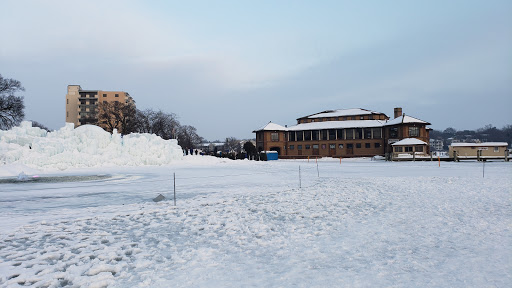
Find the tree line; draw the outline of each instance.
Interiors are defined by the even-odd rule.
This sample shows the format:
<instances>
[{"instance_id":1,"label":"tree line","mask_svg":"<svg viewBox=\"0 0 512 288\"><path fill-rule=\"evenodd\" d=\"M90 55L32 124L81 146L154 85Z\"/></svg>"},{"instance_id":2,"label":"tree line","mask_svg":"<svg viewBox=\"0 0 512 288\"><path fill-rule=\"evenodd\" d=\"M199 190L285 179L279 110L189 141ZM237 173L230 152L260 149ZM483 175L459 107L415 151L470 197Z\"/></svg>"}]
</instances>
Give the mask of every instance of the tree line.
<instances>
[{"instance_id":1,"label":"tree line","mask_svg":"<svg viewBox=\"0 0 512 288\"><path fill-rule=\"evenodd\" d=\"M451 127L447 128L443 131L437 130L431 130L430 135L430 139L438 139L444 141L444 149L448 150L448 145L454 140L458 140L462 142L473 142L477 141L486 142L507 142L509 145L512 144L512 125L509 124L500 129L490 124L475 130L457 130Z\"/></svg>"},{"instance_id":2,"label":"tree line","mask_svg":"<svg viewBox=\"0 0 512 288\"><path fill-rule=\"evenodd\" d=\"M120 133L124 135L132 133L146 133L155 134L166 140L171 139L177 139L180 146L185 149L195 147L205 140L199 136L195 127L188 125L181 125L176 114L151 109L139 110L132 104L117 102L106 102L98 104L98 108L96 112L98 121L92 124L98 125L111 133L116 129ZM15 95L25 90L20 81L12 79L4 78L0 73L0 130L7 130L20 124L23 120L25 116L24 109L24 97ZM49 131L49 129L40 123L33 121L33 126L41 128Z\"/></svg>"}]
</instances>

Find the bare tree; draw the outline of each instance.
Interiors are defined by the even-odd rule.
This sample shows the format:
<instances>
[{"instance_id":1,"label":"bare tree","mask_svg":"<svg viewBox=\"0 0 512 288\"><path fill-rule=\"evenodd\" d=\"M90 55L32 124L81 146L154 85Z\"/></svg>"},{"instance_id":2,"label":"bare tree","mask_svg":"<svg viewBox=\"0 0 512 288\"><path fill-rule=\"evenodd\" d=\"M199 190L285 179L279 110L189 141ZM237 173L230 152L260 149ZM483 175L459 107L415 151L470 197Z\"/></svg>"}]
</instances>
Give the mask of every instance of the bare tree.
<instances>
[{"instance_id":1,"label":"bare tree","mask_svg":"<svg viewBox=\"0 0 512 288\"><path fill-rule=\"evenodd\" d=\"M122 103L117 101L115 102L103 102L98 105L98 118L97 125L103 128L107 131L112 133L115 128L123 135L131 133L135 130L133 121L135 120L136 110L133 104L127 103Z\"/></svg>"},{"instance_id":2,"label":"bare tree","mask_svg":"<svg viewBox=\"0 0 512 288\"><path fill-rule=\"evenodd\" d=\"M201 143L204 139L197 134L197 129L194 127L189 125L186 125L179 127L178 134L178 144L183 148L188 149L197 147L197 145Z\"/></svg>"},{"instance_id":3,"label":"bare tree","mask_svg":"<svg viewBox=\"0 0 512 288\"><path fill-rule=\"evenodd\" d=\"M241 149L240 140L237 139L233 137L227 137L224 143L224 149L229 151L230 152L235 152L240 153Z\"/></svg>"},{"instance_id":4,"label":"bare tree","mask_svg":"<svg viewBox=\"0 0 512 288\"><path fill-rule=\"evenodd\" d=\"M180 126L177 116L173 113L167 113L160 111L155 111L151 109L142 110L137 110L134 123L134 131L141 133L148 133L155 134L166 140L169 139L176 138L177 131L179 130Z\"/></svg>"},{"instance_id":5,"label":"bare tree","mask_svg":"<svg viewBox=\"0 0 512 288\"><path fill-rule=\"evenodd\" d=\"M9 129L19 124L23 120L24 116L24 105L22 96L15 96L16 92L25 90L22 86L20 81L12 79L5 78L4 79L0 73L0 129Z\"/></svg>"}]
</instances>

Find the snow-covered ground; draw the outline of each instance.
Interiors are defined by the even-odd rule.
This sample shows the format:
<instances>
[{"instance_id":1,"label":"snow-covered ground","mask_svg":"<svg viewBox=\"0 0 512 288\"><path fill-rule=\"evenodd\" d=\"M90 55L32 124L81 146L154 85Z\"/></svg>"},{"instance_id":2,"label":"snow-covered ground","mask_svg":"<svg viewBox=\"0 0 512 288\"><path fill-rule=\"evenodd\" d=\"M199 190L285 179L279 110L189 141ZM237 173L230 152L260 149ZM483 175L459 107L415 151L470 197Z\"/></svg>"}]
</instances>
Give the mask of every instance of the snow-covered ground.
<instances>
[{"instance_id":1,"label":"snow-covered ground","mask_svg":"<svg viewBox=\"0 0 512 288\"><path fill-rule=\"evenodd\" d=\"M163 166L77 168L61 171L36 169L17 164L0 166L0 212L0 287L36 286L45 287L268 287L510 287L512 283L512 254L511 163L491 162L484 164L476 162L447 163L425 162L389 162L364 159L323 160L310 162L299 160L263 162L237 161L197 156L187 156L182 160ZM173 201L173 172L176 176L177 206ZM156 203L151 200L162 193L168 200ZM23 171L22 181L12 181Z\"/></svg>"}]
</instances>

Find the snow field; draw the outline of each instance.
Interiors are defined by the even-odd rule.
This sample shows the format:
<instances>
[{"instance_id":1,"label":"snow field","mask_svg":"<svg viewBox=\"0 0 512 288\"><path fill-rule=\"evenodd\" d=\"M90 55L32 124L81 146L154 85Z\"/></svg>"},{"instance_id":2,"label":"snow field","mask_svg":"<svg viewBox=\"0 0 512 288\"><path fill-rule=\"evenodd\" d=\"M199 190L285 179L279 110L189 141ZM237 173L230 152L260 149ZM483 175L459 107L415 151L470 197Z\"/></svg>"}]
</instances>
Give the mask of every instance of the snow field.
<instances>
[{"instance_id":1,"label":"snow field","mask_svg":"<svg viewBox=\"0 0 512 288\"><path fill-rule=\"evenodd\" d=\"M340 165L334 161L319 161L320 178L314 163L288 161L266 162L232 161L186 156L184 162L164 169L157 167L140 168L141 175L149 175L155 183L168 176L173 169L181 178L178 182L178 204L175 208L170 200L153 204L150 200L123 205L110 202L101 207L101 197L96 208L81 208L74 202L76 214L53 218L38 214L39 221L13 229L0 236L0 287L27 285L38 287L202 287L276 286L318 287L421 286L508 287L512 281L509 243L511 239L511 167L509 163L486 163L486 178L481 178L481 163L443 163L440 169L436 163L394 163L357 160L344 162ZM156 188L141 180L143 184L129 183L131 189ZM303 169L303 189L298 189L298 164ZM46 207L50 212L56 213L63 208ZM220 177L231 174L237 177Z\"/></svg>"}]
</instances>

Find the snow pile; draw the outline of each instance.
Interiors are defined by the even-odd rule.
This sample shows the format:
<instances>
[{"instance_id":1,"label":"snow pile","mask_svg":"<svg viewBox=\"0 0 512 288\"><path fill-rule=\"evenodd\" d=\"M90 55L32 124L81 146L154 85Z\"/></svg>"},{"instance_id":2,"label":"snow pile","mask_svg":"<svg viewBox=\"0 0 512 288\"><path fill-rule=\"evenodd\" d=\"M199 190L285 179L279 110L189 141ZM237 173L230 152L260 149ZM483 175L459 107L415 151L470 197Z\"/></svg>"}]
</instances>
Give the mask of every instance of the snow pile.
<instances>
[{"instance_id":1,"label":"snow pile","mask_svg":"<svg viewBox=\"0 0 512 288\"><path fill-rule=\"evenodd\" d=\"M76 167L92 167L116 165L121 166L156 165L168 164L174 160L182 159L183 155L182 150L175 140L164 140L158 136L151 134L143 134L133 133L122 137L115 130L113 135L94 125L83 125L74 129L72 123L67 123L65 127L53 132L49 132L32 126L31 122L24 121L20 126L7 131L0 131L0 164L22 164L38 168L56 168L61 170Z\"/></svg>"}]
</instances>

